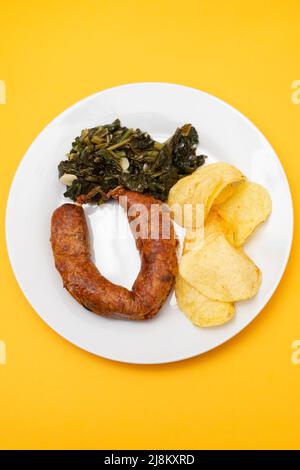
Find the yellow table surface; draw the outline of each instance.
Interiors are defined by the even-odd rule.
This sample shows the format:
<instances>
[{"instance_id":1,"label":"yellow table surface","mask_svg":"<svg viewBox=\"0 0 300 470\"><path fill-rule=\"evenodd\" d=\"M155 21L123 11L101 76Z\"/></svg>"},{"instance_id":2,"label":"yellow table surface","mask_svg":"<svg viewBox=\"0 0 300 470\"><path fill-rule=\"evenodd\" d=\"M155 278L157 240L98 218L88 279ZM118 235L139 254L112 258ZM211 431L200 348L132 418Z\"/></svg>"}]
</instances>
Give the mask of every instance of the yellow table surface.
<instances>
[{"instance_id":1,"label":"yellow table surface","mask_svg":"<svg viewBox=\"0 0 300 470\"><path fill-rule=\"evenodd\" d=\"M300 338L300 250L295 248L299 242L299 231L296 224L293 247L287 270L274 296L254 322L240 334L224 345L200 357L168 365L146 366L121 364L93 356L77 348L60 337L41 320L24 297L14 277L6 251L4 223L8 193L15 171L29 145L46 124L67 107L84 97L108 87L125 83L144 81L172 82L192 86L216 95L240 110L260 128L275 149L287 174L292 191L296 221L300 202L300 94L291 86L300 76L300 4L298 0L247 1L85 0L20 1L0 2L0 78L6 85L6 104L0 104L0 166L1 244L0 285L1 293L0 338L6 345L6 365L0 364L0 448L106 448L110 449L159 448L183 449L246 448L299 448L300 394L300 364L292 358L292 342Z\"/></svg>"}]
</instances>

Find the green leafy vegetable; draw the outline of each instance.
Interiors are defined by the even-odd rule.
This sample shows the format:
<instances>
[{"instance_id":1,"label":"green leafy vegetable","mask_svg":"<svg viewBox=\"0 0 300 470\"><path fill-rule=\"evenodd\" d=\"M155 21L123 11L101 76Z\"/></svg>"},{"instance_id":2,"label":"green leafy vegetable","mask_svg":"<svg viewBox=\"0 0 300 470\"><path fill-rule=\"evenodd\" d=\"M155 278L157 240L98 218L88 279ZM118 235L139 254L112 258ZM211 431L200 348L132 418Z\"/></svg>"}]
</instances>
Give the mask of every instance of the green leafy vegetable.
<instances>
[{"instance_id":1,"label":"green leafy vegetable","mask_svg":"<svg viewBox=\"0 0 300 470\"><path fill-rule=\"evenodd\" d=\"M205 155L196 155L196 148L199 142L197 132L191 124L187 124L177 129L173 136L162 144L153 140L147 132L122 126L118 118L113 123L83 130L79 136L75 138L67 160L61 161L58 167L59 176L64 183L69 176L70 184L63 195L75 201L102 203L108 199L107 193L116 187L121 185L131 190L150 194L163 201L167 199L170 188L175 184L177 180L193 172L205 162Z\"/></svg>"}]
</instances>

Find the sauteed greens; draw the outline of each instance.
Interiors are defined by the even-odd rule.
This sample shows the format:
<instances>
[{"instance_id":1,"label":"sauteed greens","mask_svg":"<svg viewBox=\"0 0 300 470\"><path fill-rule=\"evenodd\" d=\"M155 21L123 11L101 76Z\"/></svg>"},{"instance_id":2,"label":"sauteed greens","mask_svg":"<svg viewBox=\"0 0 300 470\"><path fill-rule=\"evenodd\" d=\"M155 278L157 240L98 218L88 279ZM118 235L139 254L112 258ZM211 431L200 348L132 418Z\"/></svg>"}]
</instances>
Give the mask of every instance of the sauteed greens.
<instances>
[{"instance_id":1,"label":"sauteed greens","mask_svg":"<svg viewBox=\"0 0 300 470\"><path fill-rule=\"evenodd\" d=\"M147 193L162 201L166 200L170 189L179 179L193 172L205 162L205 155L196 155L196 147L199 141L197 132L191 124L185 124L180 128L163 144L153 140L147 132L122 126L120 120L116 119L113 123L83 130L79 136L74 139L71 150L67 155L68 159L60 162L58 168L60 180L68 186L64 196L83 203L87 202L104 203L109 197L108 192L116 187L121 185L130 190Z\"/></svg>"}]
</instances>

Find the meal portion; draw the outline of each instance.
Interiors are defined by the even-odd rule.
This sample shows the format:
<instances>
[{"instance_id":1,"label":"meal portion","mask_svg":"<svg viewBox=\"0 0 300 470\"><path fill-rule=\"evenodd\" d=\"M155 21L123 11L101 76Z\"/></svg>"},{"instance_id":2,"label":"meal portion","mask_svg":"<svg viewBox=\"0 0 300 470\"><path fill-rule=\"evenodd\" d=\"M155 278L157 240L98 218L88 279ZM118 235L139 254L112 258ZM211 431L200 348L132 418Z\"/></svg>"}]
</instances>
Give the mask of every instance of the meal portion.
<instances>
[{"instance_id":1,"label":"meal portion","mask_svg":"<svg viewBox=\"0 0 300 470\"><path fill-rule=\"evenodd\" d=\"M261 271L244 252L241 247L259 224L265 221L271 212L271 200L267 191L260 185L246 180L239 170L226 163L214 163L199 169L192 175L181 180L171 188L168 202L172 205L177 204L181 205L190 204L193 208L198 204L203 206L204 217L198 226L187 224L185 218L176 221L186 228L186 234L175 289L177 301L180 308L195 325L203 327L220 325L230 320L234 315L234 302L251 298L256 294L261 283Z\"/></svg>"},{"instance_id":2,"label":"meal portion","mask_svg":"<svg viewBox=\"0 0 300 470\"><path fill-rule=\"evenodd\" d=\"M64 204L53 212L51 228L51 241L56 267L62 277L64 286L75 299L86 308L97 314L109 317L137 320L142 320L154 317L165 301L173 285L177 270L177 256L176 251L177 243L172 224L170 224L170 235L167 239L162 237L163 225L170 214L164 214L164 219L158 217L158 235L155 240L149 236L145 238L140 237L136 238L136 245L141 257L141 269L131 291L111 282L101 275L98 269L91 260L91 254L87 224L83 208L75 204ZM137 204L143 204L148 213L148 217L144 219L147 225L146 230L151 234L150 226L152 221L151 212L151 205L158 203L152 196L129 191L123 188L119 188L113 192L112 197L122 202L121 196L126 196L128 217L130 223L141 214L130 212L130 208Z\"/></svg>"},{"instance_id":3,"label":"meal portion","mask_svg":"<svg viewBox=\"0 0 300 470\"><path fill-rule=\"evenodd\" d=\"M79 136L75 138L67 160L60 162L58 168L60 181L68 187L64 196L74 200L76 204L64 204L53 213L51 227L51 242L56 266L62 277L64 285L74 298L88 309L98 314L105 316L139 320L153 317L160 309L173 286L178 271L176 247L177 242L169 212L163 211L161 202L167 199L170 188L181 178L190 174L205 162L205 155L196 155L196 148L199 142L198 135L192 124L186 124L180 128L164 143L155 142L147 132L122 126L118 118L113 123L83 130ZM89 202L101 204L112 198L118 199L121 204L121 196L126 196L126 210L130 224L141 216L139 210L132 212L133 205L141 205L146 209L147 217L139 221L141 234L147 232L147 236L136 236L136 245L141 257L141 269L131 291L112 283L102 276L91 260L87 225L82 205ZM158 218L151 213L154 206L159 206L161 210ZM165 225L169 229L167 238L164 232ZM156 236L152 237L153 225Z\"/></svg>"},{"instance_id":4,"label":"meal portion","mask_svg":"<svg viewBox=\"0 0 300 470\"><path fill-rule=\"evenodd\" d=\"M102 203L108 199L108 192L120 185L129 190L149 194L158 199L163 201L167 199L170 188L181 178L191 173L205 163L205 155L196 155L196 149L199 142L197 131L191 124L186 124L176 130L173 136L163 143L154 141L147 132L122 126L118 118L111 124L105 125L83 130L80 135L75 138L67 160L61 161L58 167L60 180L68 187L64 195L74 201L85 203L87 202Z\"/></svg>"},{"instance_id":5,"label":"meal portion","mask_svg":"<svg viewBox=\"0 0 300 470\"><path fill-rule=\"evenodd\" d=\"M271 199L266 189L256 183L248 181L241 171L225 162L204 165L206 156L197 154L198 135L192 124L186 124L180 128L163 144L153 140L147 132L122 126L118 119L111 124L83 130L73 143L67 160L61 161L58 167L60 180L67 186L64 196L73 200L76 204L64 204L53 212L51 226L51 241L56 267L62 277L64 286L77 301L90 311L103 316L143 321L157 314L174 285L178 306L195 326L204 327L221 325L233 318L235 311L235 302L251 298L257 293L261 283L261 271L244 252L242 247L258 225L265 221L271 212ZM131 228L137 224L140 230L134 235L141 260L141 267L138 277L130 290L110 282L99 271L92 261L87 224L82 205L86 203L102 204L114 198L126 211ZM181 259L177 262L177 243L172 220L186 229Z\"/></svg>"}]
</instances>

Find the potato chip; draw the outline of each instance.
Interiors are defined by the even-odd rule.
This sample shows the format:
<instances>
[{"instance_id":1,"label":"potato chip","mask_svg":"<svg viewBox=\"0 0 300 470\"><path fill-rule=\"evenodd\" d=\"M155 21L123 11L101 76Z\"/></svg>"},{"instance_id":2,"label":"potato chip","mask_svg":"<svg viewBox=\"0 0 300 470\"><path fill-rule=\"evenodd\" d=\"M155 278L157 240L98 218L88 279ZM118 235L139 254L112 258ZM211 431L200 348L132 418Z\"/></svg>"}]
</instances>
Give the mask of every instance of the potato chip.
<instances>
[{"instance_id":1,"label":"potato chip","mask_svg":"<svg viewBox=\"0 0 300 470\"><path fill-rule=\"evenodd\" d=\"M234 191L235 184L228 184L220 193L215 199L213 203L213 205L220 204L224 202L228 199L233 195Z\"/></svg>"},{"instance_id":2,"label":"potato chip","mask_svg":"<svg viewBox=\"0 0 300 470\"><path fill-rule=\"evenodd\" d=\"M201 167L192 174L199 177L202 181L211 176L217 177L218 175L221 180L218 188L213 193L210 201L211 205L208 207L205 215L207 216L212 204L218 203L225 202L231 195L234 191L234 185L237 183L245 180L245 176L235 167L225 162L219 162L217 163L209 164Z\"/></svg>"},{"instance_id":3,"label":"potato chip","mask_svg":"<svg viewBox=\"0 0 300 470\"><path fill-rule=\"evenodd\" d=\"M223 233L226 237L226 233L230 230L226 223L221 217L218 212L218 211L213 208L212 208L205 222L204 230L205 232L205 238L214 233Z\"/></svg>"},{"instance_id":4,"label":"potato chip","mask_svg":"<svg viewBox=\"0 0 300 470\"><path fill-rule=\"evenodd\" d=\"M175 221L182 226L189 229L201 226L207 211L211 206L211 199L213 195L218 189L222 179L219 176L211 174L205 179L201 180L194 174L181 179L172 187L169 193L168 202L171 212Z\"/></svg>"},{"instance_id":5,"label":"potato chip","mask_svg":"<svg viewBox=\"0 0 300 470\"><path fill-rule=\"evenodd\" d=\"M225 235L229 242L232 242L233 234L233 230L222 218L215 207L213 207L210 212L205 222L204 229L197 229L187 230L185 236L183 247L183 255L190 251L197 250L203 247L204 241L208 236L214 233L220 233Z\"/></svg>"},{"instance_id":6,"label":"potato chip","mask_svg":"<svg viewBox=\"0 0 300 470\"><path fill-rule=\"evenodd\" d=\"M204 296L190 285L179 275L176 280L175 288L175 292L179 308L183 311L183 312L196 326L205 327L217 326L225 323L232 319L235 311L234 306L232 303L221 302L210 300Z\"/></svg>"},{"instance_id":7,"label":"potato chip","mask_svg":"<svg viewBox=\"0 0 300 470\"><path fill-rule=\"evenodd\" d=\"M225 222L230 225L233 231L233 236L232 243L238 247L245 243L245 242L259 224L265 221L271 213L272 203L269 195L266 189L256 183L246 181L237 185L234 189L233 195L218 207L218 212Z\"/></svg>"},{"instance_id":8,"label":"potato chip","mask_svg":"<svg viewBox=\"0 0 300 470\"><path fill-rule=\"evenodd\" d=\"M183 255L179 268L180 275L193 287L206 297L212 300L217 300L223 302L233 302L250 298L256 294L261 283L261 273L259 269L243 251L232 246L227 240L223 234L217 233L213 233L206 238L203 248L195 251L191 251Z\"/></svg>"},{"instance_id":9,"label":"potato chip","mask_svg":"<svg viewBox=\"0 0 300 470\"><path fill-rule=\"evenodd\" d=\"M204 239L204 229L199 228L201 229L195 229L187 230L184 238L182 254L186 254L190 251L197 250L203 247Z\"/></svg>"},{"instance_id":10,"label":"potato chip","mask_svg":"<svg viewBox=\"0 0 300 470\"><path fill-rule=\"evenodd\" d=\"M227 163L223 163L219 162L201 167L192 174L178 181L171 189L169 193L168 203L171 208L176 204L180 206L183 213L186 204L192 204L192 217L188 218L184 215L174 213L174 218L177 223L189 229L199 227L199 223L196 218L196 205L203 205L204 219L206 218L215 200L223 201L230 196L231 189L225 190L227 186L233 183L244 180L244 177L240 171L233 166Z\"/></svg>"}]
</instances>

